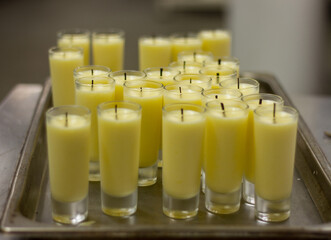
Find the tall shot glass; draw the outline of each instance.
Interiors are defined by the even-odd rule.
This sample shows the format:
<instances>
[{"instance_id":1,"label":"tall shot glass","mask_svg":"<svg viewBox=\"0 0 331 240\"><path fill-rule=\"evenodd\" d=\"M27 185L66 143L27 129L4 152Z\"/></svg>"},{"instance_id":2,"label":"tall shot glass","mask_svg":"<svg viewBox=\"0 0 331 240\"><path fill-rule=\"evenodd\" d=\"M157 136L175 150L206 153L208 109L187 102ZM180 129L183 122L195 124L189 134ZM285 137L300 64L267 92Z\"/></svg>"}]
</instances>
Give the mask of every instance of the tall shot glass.
<instances>
[{"instance_id":1,"label":"tall shot glass","mask_svg":"<svg viewBox=\"0 0 331 240\"><path fill-rule=\"evenodd\" d=\"M268 222L279 222L288 219L290 215L290 198L292 189L296 143L297 128L298 122L298 113L294 108L287 106L279 107L275 103L273 108L267 107L259 107L254 112L254 126L256 150L255 193L255 214L258 219Z\"/></svg>"},{"instance_id":2,"label":"tall shot glass","mask_svg":"<svg viewBox=\"0 0 331 240\"><path fill-rule=\"evenodd\" d=\"M137 199L138 173L141 123L141 105L130 102L118 102L114 101L102 103L98 107L99 144L100 154L101 188L101 194L102 210L105 214L113 216L125 216L133 214L137 208Z\"/></svg>"},{"instance_id":3,"label":"tall shot glass","mask_svg":"<svg viewBox=\"0 0 331 240\"><path fill-rule=\"evenodd\" d=\"M166 216L177 219L184 219L194 217L198 211L199 198L203 143L205 127L205 108L198 105L181 103L179 104L171 104L163 106L163 168L162 172L163 192L163 212Z\"/></svg>"},{"instance_id":4,"label":"tall shot glass","mask_svg":"<svg viewBox=\"0 0 331 240\"><path fill-rule=\"evenodd\" d=\"M50 184L52 204L52 216L54 221L65 224L77 224L85 220L88 214L88 189L90 138L91 115L89 109L82 106L67 105L67 106L53 107L46 112L46 124L49 168Z\"/></svg>"}]
</instances>

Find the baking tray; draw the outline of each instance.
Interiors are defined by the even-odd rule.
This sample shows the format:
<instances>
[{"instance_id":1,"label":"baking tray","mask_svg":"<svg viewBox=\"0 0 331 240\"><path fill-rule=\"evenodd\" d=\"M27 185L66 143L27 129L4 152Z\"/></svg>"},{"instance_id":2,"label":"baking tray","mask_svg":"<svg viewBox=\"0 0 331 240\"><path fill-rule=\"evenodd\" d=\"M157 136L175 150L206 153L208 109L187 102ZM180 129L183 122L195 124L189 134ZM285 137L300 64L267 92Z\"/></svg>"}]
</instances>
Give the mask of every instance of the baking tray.
<instances>
[{"instance_id":1,"label":"baking tray","mask_svg":"<svg viewBox=\"0 0 331 240\"><path fill-rule=\"evenodd\" d=\"M45 84L30 128L12 184L11 190L1 224L2 231L7 232L9 236L24 233L24 236L35 237L67 237L100 239L109 238L157 238L161 239L170 238L270 238L324 238L331 237L331 166L324 155L301 117L299 119L293 191L291 202L291 216L287 221L280 223L267 223L255 220L253 207L242 202L239 212L229 215L215 215L207 212L204 206L204 194L200 193L200 206L198 216L188 220L176 220L166 217L162 212L162 196L161 169L159 169L157 184L149 187L139 187L138 194L138 210L134 215L126 218L111 217L102 213L100 201L100 184L96 182L90 182L89 189L89 215L88 220L77 226L60 225L53 222L51 216L51 204L48 174L45 126L45 112L51 105L51 83L49 78ZM274 76L267 74L247 72L242 76L256 78L260 83L260 92L265 92L277 94L283 97L286 105L293 105L287 95L277 81Z\"/></svg>"}]
</instances>

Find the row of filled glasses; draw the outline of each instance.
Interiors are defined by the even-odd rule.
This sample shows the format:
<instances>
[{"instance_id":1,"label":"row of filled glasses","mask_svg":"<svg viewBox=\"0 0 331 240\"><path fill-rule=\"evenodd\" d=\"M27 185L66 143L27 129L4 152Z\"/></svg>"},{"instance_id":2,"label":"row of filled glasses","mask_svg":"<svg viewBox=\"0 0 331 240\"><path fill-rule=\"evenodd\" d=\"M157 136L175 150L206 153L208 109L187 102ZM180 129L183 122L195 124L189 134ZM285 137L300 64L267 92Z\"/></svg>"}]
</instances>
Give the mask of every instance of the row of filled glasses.
<instances>
[{"instance_id":1,"label":"row of filled glasses","mask_svg":"<svg viewBox=\"0 0 331 240\"><path fill-rule=\"evenodd\" d=\"M215 56L231 56L231 43L232 39L229 31L220 29L214 30L205 30L195 33L174 33L168 36L152 35L141 36L138 41L139 49L139 69L142 70L146 68L167 66L172 62L178 60L178 53L185 51L203 51L208 52ZM115 71L122 70L124 62L125 40L125 31L118 29L103 29L90 31L86 29L67 29L57 32L57 43L59 47L79 47L83 49L84 61L84 65L90 65L91 59L94 65L101 65L106 66Z\"/></svg>"}]
</instances>

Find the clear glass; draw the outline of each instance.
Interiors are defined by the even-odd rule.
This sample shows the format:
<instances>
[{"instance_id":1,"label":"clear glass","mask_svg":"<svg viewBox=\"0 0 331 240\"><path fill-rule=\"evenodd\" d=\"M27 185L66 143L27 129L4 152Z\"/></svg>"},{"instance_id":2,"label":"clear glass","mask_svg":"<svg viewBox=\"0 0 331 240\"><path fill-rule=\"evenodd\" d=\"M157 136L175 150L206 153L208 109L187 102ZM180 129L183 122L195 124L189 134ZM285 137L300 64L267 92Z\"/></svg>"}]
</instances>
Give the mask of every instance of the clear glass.
<instances>
[{"instance_id":1,"label":"clear glass","mask_svg":"<svg viewBox=\"0 0 331 240\"><path fill-rule=\"evenodd\" d=\"M205 90L210 89L212 86L212 78L208 76L200 74L180 74L174 77L174 79L175 83L178 84L182 85L183 84L190 84L198 86L204 89Z\"/></svg>"},{"instance_id":2,"label":"clear glass","mask_svg":"<svg viewBox=\"0 0 331 240\"><path fill-rule=\"evenodd\" d=\"M100 181L99 153L98 133L97 106L103 102L109 101L113 101L115 98L115 80L108 76L97 75L99 76L95 76L81 77L75 80L75 103L86 107L90 109L91 113L91 125L90 164L89 170L90 168L89 181Z\"/></svg>"},{"instance_id":3,"label":"clear glass","mask_svg":"<svg viewBox=\"0 0 331 240\"><path fill-rule=\"evenodd\" d=\"M165 90L164 93L164 105L170 104L173 103L189 103L193 104L202 105L202 96L203 88L190 84L181 85L175 84L170 84L164 87Z\"/></svg>"},{"instance_id":4,"label":"clear glass","mask_svg":"<svg viewBox=\"0 0 331 240\"><path fill-rule=\"evenodd\" d=\"M253 94L242 97L242 100L248 104L249 108L248 124L247 145L247 159L244 170L243 193L243 198L245 202L251 204L255 204L255 200L254 196L255 192L254 184L255 172L255 151L254 128L254 116L253 111L258 107L264 106L268 106L272 107L274 103L279 107L283 107L284 103L283 99L277 95L266 93L259 93L257 94Z\"/></svg>"},{"instance_id":5,"label":"clear glass","mask_svg":"<svg viewBox=\"0 0 331 240\"><path fill-rule=\"evenodd\" d=\"M69 105L75 104L75 87L73 75L73 72L76 67L83 65L83 52L82 48L68 47L69 48L54 47L49 50L49 56L50 72L52 84L52 97L54 106Z\"/></svg>"},{"instance_id":6,"label":"clear glass","mask_svg":"<svg viewBox=\"0 0 331 240\"><path fill-rule=\"evenodd\" d=\"M232 69L236 71L237 73L237 77L239 77L240 73L240 63L239 59L235 57L229 56L221 57L223 56L217 56L219 57L215 57L212 61L208 60L204 61L203 65L206 67L220 66L221 65Z\"/></svg>"},{"instance_id":7,"label":"clear glass","mask_svg":"<svg viewBox=\"0 0 331 240\"><path fill-rule=\"evenodd\" d=\"M140 186L149 186L155 184L157 180L158 154L160 145L161 135L162 106L163 104L163 86L161 83L147 80L134 80L124 82L124 100L139 103L142 107L141 135L140 148L139 167L138 184Z\"/></svg>"},{"instance_id":8,"label":"clear glass","mask_svg":"<svg viewBox=\"0 0 331 240\"><path fill-rule=\"evenodd\" d=\"M141 113L141 106L136 103L122 101L118 102L115 101L102 103L98 107L98 119L99 135L100 157L101 187L101 199L102 211L106 214L112 216L126 216L134 214L137 208L137 195L138 177L139 159L140 137Z\"/></svg>"},{"instance_id":9,"label":"clear glass","mask_svg":"<svg viewBox=\"0 0 331 240\"><path fill-rule=\"evenodd\" d=\"M197 62L184 61L180 62L178 61L174 61L176 62L171 62L169 65L169 67L179 70L181 74L199 74L199 72L203 66L201 63Z\"/></svg>"},{"instance_id":10,"label":"clear glass","mask_svg":"<svg viewBox=\"0 0 331 240\"><path fill-rule=\"evenodd\" d=\"M115 100L118 101L122 101L123 99L123 85L126 81L137 80L145 79L146 75L145 73L141 71L131 70L122 70L111 73L113 78L114 78L116 83Z\"/></svg>"},{"instance_id":11,"label":"clear glass","mask_svg":"<svg viewBox=\"0 0 331 240\"><path fill-rule=\"evenodd\" d=\"M203 144L205 124L205 108L198 105L190 104L171 104L163 106L163 166L162 173L163 195L163 212L166 216L177 219L184 219L194 217L198 212L200 184L201 166L202 162Z\"/></svg>"},{"instance_id":12,"label":"clear glass","mask_svg":"<svg viewBox=\"0 0 331 240\"><path fill-rule=\"evenodd\" d=\"M247 95L259 93L259 89L260 85L258 81L254 79L250 78L237 78L236 80L234 79L225 80L220 82L220 84L219 84L221 88L226 88L237 89L241 91L244 97L245 96Z\"/></svg>"},{"instance_id":13,"label":"clear glass","mask_svg":"<svg viewBox=\"0 0 331 240\"><path fill-rule=\"evenodd\" d=\"M111 75L111 71L108 67L104 66L94 65L89 65L87 66L80 66L74 69L74 73L73 71L74 76L74 80L75 80L82 77L97 76L101 76L99 75L105 76L109 76Z\"/></svg>"},{"instance_id":14,"label":"clear glass","mask_svg":"<svg viewBox=\"0 0 331 240\"><path fill-rule=\"evenodd\" d=\"M254 112L254 127L256 150L255 183L255 214L258 219L268 222L279 222L288 219L290 215L290 200L292 189L295 156L298 115L297 111L293 108L288 106L280 107L274 104L272 108L267 106L263 107L258 107Z\"/></svg>"},{"instance_id":15,"label":"clear glass","mask_svg":"<svg viewBox=\"0 0 331 240\"><path fill-rule=\"evenodd\" d=\"M123 69L124 60L124 56L125 36L124 31L117 29L102 29L100 30L94 30L92 34L93 61L93 64L98 65L107 66L113 71L118 71Z\"/></svg>"},{"instance_id":16,"label":"clear glass","mask_svg":"<svg viewBox=\"0 0 331 240\"><path fill-rule=\"evenodd\" d=\"M208 211L218 214L230 214L238 211L240 207L243 172L246 156L247 125L248 115L248 108L247 104L239 100L216 100L206 103L207 114L206 129L204 149L205 193L205 205Z\"/></svg>"},{"instance_id":17,"label":"clear glass","mask_svg":"<svg viewBox=\"0 0 331 240\"><path fill-rule=\"evenodd\" d=\"M68 105L67 106L53 107L46 112L46 128L50 184L52 204L52 216L54 221L65 224L77 224L85 220L88 214L88 174L89 154L91 115L90 110L82 106Z\"/></svg>"},{"instance_id":18,"label":"clear glass","mask_svg":"<svg viewBox=\"0 0 331 240\"><path fill-rule=\"evenodd\" d=\"M164 67L158 68L160 67L157 67L153 68L148 68L144 70L144 72L146 75L145 79L148 80L159 82L163 84L165 86L169 84L173 84L174 82L174 77L181 73L179 72L181 71L168 67Z\"/></svg>"},{"instance_id":19,"label":"clear glass","mask_svg":"<svg viewBox=\"0 0 331 240\"><path fill-rule=\"evenodd\" d=\"M202 42L199 38L196 33L175 33L170 36L170 37L172 45L172 61L177 61L179 53L185 51L193 51L202 50Z\"/></svg>"},{"instance_id":20,"label":"clear glass","mask_svg":"<svg viewBox=\"0 0 331 240\"><path fill-rule=\"evenodd\" d=\"M179 52L178 55L177 61L180 62L187 61L194 62L198 62L202 64L206 61L212 61L214 57L212 53L210 52L206 52L201 50L197 50L195 51L187 51Z\"/></svg>"},{"instance_id":21,"label":"clear glass","mask_svg":"<svg viewBox=\"0 0 331 240\"><path fill-rule=\"evenodd\" d=\"M236 71L228 67L226 67L221 65L219 66L214 66L204 67L200 70L200 74L208 75L209 76L213 78L212 88L217 88L221 87L219 85L221 81L229 80L233 80L237 79L237 75Z\"/></svg>"},{"instance_id":22,"label":"clear glass","mask_svg":"<svg viewBox=\"0 0 331 240\"><path fill-rule=\"evenodd\" d=\"M57 43L59 47L79 47L83 49L84 59L84 65L89 65L90 61L90 52L91 34L89 30L76 28L77 29L68 29L62 30L57 33Z\"/></svg>"},{"instance_id":23,"label":"clear glass","mask_svg":"<svg viewBox=\"0 0 331 240\"><path fill-rule=\"evenodd\" d=\"M169 65L172 59L172 48L170 38L158 35L154 35L152 36L143 36L139 38L139 67L141 71L148 68L159 67L165 67Z\"/></svg>"},{"instance_id":24,"label":"clear glass","mask_svg":"<svg viewBox=\"0 0 331 240\"><path fill-rule=\"evenodd\" d=\"M212 89L204 90L202 94L203 96L203 103L205 104L206 102L219 99L220 100L233 99L237 99L237 100L241 99L242 95L242 94L239 90L235 89L229 89L219 88L215 88L217 89Z\"/></svg>"},{"instance_id":25,"label":"clear glass","mask_svg":"<svg viewBox=\"0 0 331 240\"><path fill-rule=\"evenodd\" d=\"M199 38L201 39L202 43L202 50L212 52L214 56L231 56L232 41L232 37L230 32L229 30L221 29L207 30L207 29L199 32Z\"/></svg>"}]
</instances>

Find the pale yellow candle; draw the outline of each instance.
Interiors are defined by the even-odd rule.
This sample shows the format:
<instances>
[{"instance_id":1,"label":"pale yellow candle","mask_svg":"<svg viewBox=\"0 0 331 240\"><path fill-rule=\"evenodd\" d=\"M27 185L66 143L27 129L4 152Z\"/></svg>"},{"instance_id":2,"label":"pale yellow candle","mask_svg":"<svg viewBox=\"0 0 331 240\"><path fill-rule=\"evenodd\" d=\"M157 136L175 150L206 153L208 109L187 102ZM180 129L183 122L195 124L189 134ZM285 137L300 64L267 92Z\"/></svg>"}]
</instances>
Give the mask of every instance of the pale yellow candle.
<instances>
[{"instance_id":1,"label":"pale yellow candle","mask_svg":"<svg viewBox=\"0 0 331 240\"><path fill-rule=\"evenodd\" d=\"M202 50L211 52L215 56L231 56L231 44L232 40L230 32L225 30L220 30L216 29L218 30L206 30L200 31L199 36L202 42Z\"/></svg>"},{"instance_id":2,"label":"pale yellow candle","mask_svg":"<svg viewBox=\"0 0 331 240\"><path fill-rule=\"evenodd\" d=\"M205 127L205 121L204 110L201 106L189 104L172 104L164 107L163 114L163 162L162 177L163 189L167 194L176 199L188 199L194 197L199 193L200 189L201 161L203 139Z\"/></svg>"},{"instance_id":3,"label":"pale yellow candle","mask_svg":"<svg viewBox=\"0 0 331 240\"><path fill-rule=\"evenodd\" d=\"M190 84L201 87L204 90L210 89L212 85L212 78L208 76L200 74L180 74L176 76L175 75L174 82L175 80L175 84L183 85L184 84Z\"/></svg>"},{"instance_id":4,"label":"pale yellow candle","mask_svg":"<svg viewBox=\"0 0 331 240\"><path fill-rule=\"evenodd\" d=\"M169 65L172 59L172 50L170 38L159 36L147 36L139 38L139 67L141 71L147 68L151 68L158 67L156 68L165 67Z\"/></svg>"},{"instance_id":5,"label":"pale yellow candle","mask_svg":"<svg viewBox=\"0 0 331 240\"><path fill-rule=\"evenodd\" d=\"M202 96L203 88L190 84L172 84L165 86L164 99L164 106L168 104L177 103L188 103L193 104L202 105Z\"/></svg>"},{"instance_id":6,"label":"pale yellow candle","mask_svg":"<svg viewBox=\"0 0 331 240\"><path fill-rule=\"evenodd\" d=\"M90 61L90 35L90 31L89 31L85 29L70 29L66 30L63 30L57 33L57 43L59 47L79 47L83 49L84 59L84 65L89 65Z\"/></svg>"},{"instance_id":7,"label":"pale yellow candle","mask_svg":"<svg viewBox=\"0 0 331 240\"><path fill-rule=\"evenodd\" d=\"M99 159L98 129L97 110L97 106L102 103L107 101L111 101L115 99L115 81L111 77L101 76L92 76L88 77L81 77L76 80L76 89L75 93L76 97L76 104L84 106L90 109L91 113L91 142L90 149L91 147L90 156L90 160L93 165L98 165ZM90 174L90 180L99 180L99 173L98 169L94 174L92 168Z\"/></svg>"},{"instance_id":8,"label":"pale yellow candle","mask_svg":"<svg viewBox=\"0 0 331 240\"><path fill-rule=\"evenodd\" d=\"M202 48L202 43L200 39L198 38L196 34L191 33L189 34L174 34L170 36L171 40L172 48L172 61L177 61L178 57L178 53L185 51L192 51L201 50Z\"/></svg>"},{"instance_id":9,"label":"pale yellow candle","mask_svg":"<svg viewBox=\"0 0 331 240\"><path fill-rule=\"evenodd\" d=\"M49 172L50 176L50 183L52 198L60 202L74 202L79 201L87 197L88 193L88 173L90 135L90 113L88 109L81 106L62 106L53 108L47 111L46 116L47 143L48 149Z\"/></svg>"},{"instance_id":10,"label":"pale yellow candle","mask_svg":"<svg viewBox=\"0 0 331 240\"><path fill-rule=\"evenodd\" d=\"M53 104L54 106L67 105L71 105L75 104L75 87L73 75L73 72L76 67L83 65L83 50L80 48L62 48L54 47L49 50L49 56L50 72L52 84L52 92Z\"/></svg>"},{"instance_id":11,"label":"pale yellow candle","mask_svg":"<svg viewBox=\"0 0 331 240\"><path fill-rule=\"evenodd\" d=\"M135 191L138 185L138 177L139 157L140 141L141 119L141 107L137 104L126 102L108 102L101 104L98 108L98 117L100 157L101 185L102 191L111 196L122 197L127 196Z\"/></svg>"},{"instance_id":12,"label":"pale yellow candle","mask_svg":"<svg viewBox=\"0 0 331 240\"><path fill-rule=\"evenodd\" d=\"M80 66L75 69L73 73L74 74L74 78L75 80L82 77L97 76L107 76L107 77L111 75L111 71L108 67L104 66L94 65L90 65L86 66Z\"/></svg>"},{"instance_id":13,"label":"pale yellow candle","mask_svg":"<svg viewBox=\"0 0 331 240\"><path fill-rule=\"evenodd\" d=\"M236 71L237 73L237 77L239 77L240 73L240 63L239 59L235 57L228 56L222 57L223 56L214 58L216 59L211 61L207 60L204 62L204 66L207 67L223 66L230 68Z\"/></svg>"},{"instance_id":14,"label":"pale yellow candle","mask_svg":"<svg viewBox=\"0 0 331 240\"><path fill-rule=\"evenodd\" d=\"M177 61L180 62L187 61L194 62L198 62L202 64L207 61L212 61L214 57L212 53L210 52L206 52L201 50L197 50L195 51L187 51L179 52L178 54Z\"/></svg>"},{"instance_id":15,"label":"pale yellow candle","mask_svg":"<svg viewBox=\"0 0 331 240\"><path fill-rule=\"evenodd\" d=\"M198 74L202 67L202 64L198 62L184 61L183 62L175 61L176 62L171 62L169 65L169 67L180 71L181 74Z\"/></svg>"},{"instance_id":16,"label":"pale yellow candle","mask_svg":"<svg viewBox=\"0 0 331 240\"><path fill-rule=\"evenodd\" d=\"M120 70L122 71L117 71L112 73L112 76L115 80L116 85L115 90L115 100L118 101L122 101L123 99L123 85L126 81L137 80L141 80L145 78L146 76L146 74L145 73L141 71L129 70Z\"/></svg>"},{"instance_id":17,"label":"pale yellow candle","mask_svg":"<svg viewBox=\"0 0 331 240\"><path fill-rule=\"evenodd\" d=\"M277 108L275 112L271 107L261 107L256 109L254 113L254 125L256 149L256 163L255 186L256 194L261 198L271 201L279 201L290 197L292 189L296 142L298 118L298 114L296 110L290 107L286 106L282 108Z\"/></svg>"},{"instance_id":18,"label":"pale yellow candle","mask_svg":"<svg viewBox=\"0 0 331 240\"><path fill-rule=\"evenodd\" d=\"M220 82L220 87L223 88L237 89L242 92L243 96L247 96L246 95L259 93L259 87L260 85L258 81L254 79L248 78L240 78L236 80L232 79L226 80Z\"/></svg>"},{"instance_id":19,"label":"pale yellow candle","mask_svg":"<svg viewBox=\"0 0 331 240\"><path fill-rule=\"evenodd\" d=\"M237 72L234 70L230 68L221 65L217 66L219 65L215 66L204 67L200 70L200 74L208 75L208 76L212 77L212 88L217 88L221 87L219 85L221 81L230 80L230 79L233 80L237 79Z\"/></svg>"},{"instance_id":20,"label":"pale yellow candle","mask_svg":"<svg viewBox=\"0 0 331 240\"><path fill-rule=\"evenodd\" d=\"M118 71L123 69L124 57L124 47L125 43L124 36L124 31L119 30L108 29L110 30L102 30L94 31L92 35L93 60L94 65L101 65L109 67L113 71Z\"/></svg>"},{"instance_id":21,"label":"pale yellow candle","mask_svg":"<svg viewBox=\"0 0 331 240\"><path fill-rule=\"evenodd\" d=\"M181 73L177 70L169 67L162 67L160 68L157 67L153 68L148 68L144 70L144 72L146 75L145 79L147 80L159 82L163 84L164 86L175 83L174 82L174 77Z\"/></svg>"},{"instance_id":22,"label":"pale yellow candle","mask_svg":"<svg viewBox=\"0 0 331 240\"><path fill-rule=\"evenodd\" d=\"M222 88L218 88L214 89L208 89L202 92L203 98L202 97L203 102L203 105L208 102L214 100L240 100L242 96L242 94L239 90L235 89L227 89Z\"/></svg>"}]
</instances>

